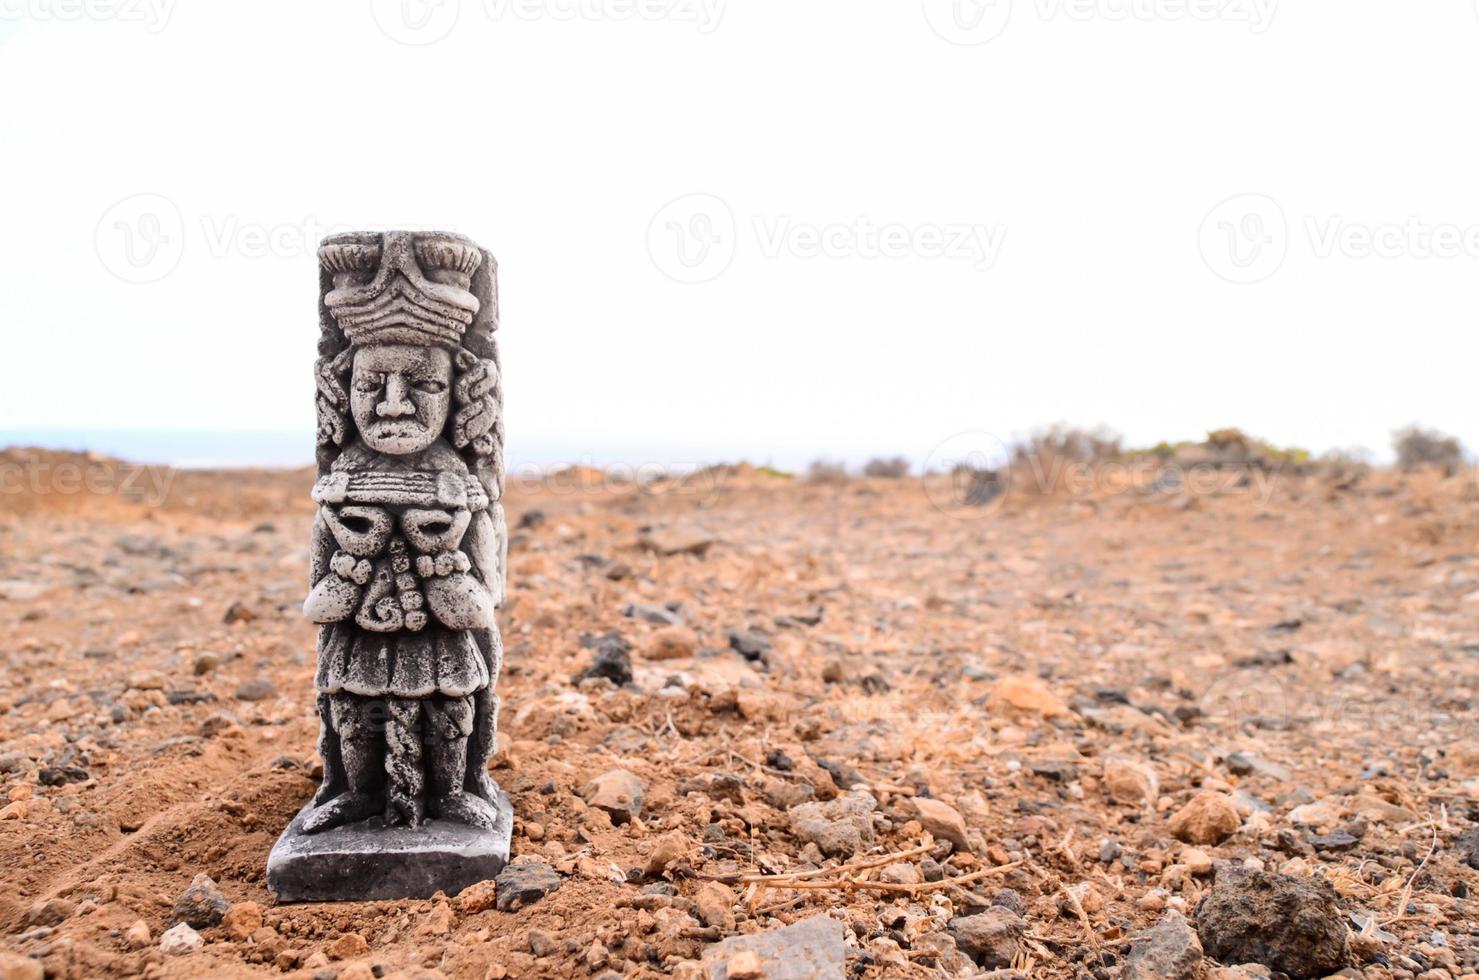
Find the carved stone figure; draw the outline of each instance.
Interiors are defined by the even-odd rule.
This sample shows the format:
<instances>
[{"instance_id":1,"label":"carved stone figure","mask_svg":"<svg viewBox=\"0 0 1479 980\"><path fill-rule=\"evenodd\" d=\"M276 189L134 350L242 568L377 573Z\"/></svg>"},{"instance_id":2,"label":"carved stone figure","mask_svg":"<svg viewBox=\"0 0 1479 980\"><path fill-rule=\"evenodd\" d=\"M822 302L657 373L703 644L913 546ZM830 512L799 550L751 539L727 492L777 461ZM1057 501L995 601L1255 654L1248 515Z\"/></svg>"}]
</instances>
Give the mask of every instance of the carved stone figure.
<instances>
[{"instance_id":1,"label":"carved stone figure","mask_svg":"<svg viewBox=\"0 0 1479 980\"><path fill-rule=\"evenodd\" d=\"M501 647L494 616L503 598L507 534L500 501L503 481L501 392L494 332L498 321L493 257L464 237L439 232L335 235L322 243L318 401L318 513L312 530L306 615L319 626L316 684L324 778L315 798L284 831L269 860L268 886L283 900L424 897L494 876L506 862L512 821L509 803L487 772L495 748Z\"/></svg>"}]
</instances>

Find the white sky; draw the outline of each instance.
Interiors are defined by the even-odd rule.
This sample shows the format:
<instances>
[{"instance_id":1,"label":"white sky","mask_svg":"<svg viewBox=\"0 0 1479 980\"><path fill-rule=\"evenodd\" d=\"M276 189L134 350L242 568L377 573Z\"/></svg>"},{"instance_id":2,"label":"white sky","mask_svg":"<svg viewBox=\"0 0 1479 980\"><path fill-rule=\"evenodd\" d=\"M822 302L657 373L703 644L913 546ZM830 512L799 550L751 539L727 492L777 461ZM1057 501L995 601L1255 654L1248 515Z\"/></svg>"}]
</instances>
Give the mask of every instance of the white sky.
<instances>
[{"instance_id":1,"label":"white sky","mask_svg":"<svg viewBox=\"0 0 1479 980\"><path fill-rule=\"evenodd\" d=\"M1139 445L1232 424L1285 445L1387 447L1391 430L1415 419L1479 444L1473 389L1479 273L1479 128L1475 128L1479 18L1473 0L809 0L252 0L0 0L0 327L6 337L0 427L310 429L317 239L327 227L446 227L472 235L500 258L508 426L514 447L557 444L578 453L686 451L790 460L900 452L919 458L963 429L1010 436L1050 422L1111 425ZM876 228L899 236L898 255L877 255Z\"/></svg>"}]
</instances>

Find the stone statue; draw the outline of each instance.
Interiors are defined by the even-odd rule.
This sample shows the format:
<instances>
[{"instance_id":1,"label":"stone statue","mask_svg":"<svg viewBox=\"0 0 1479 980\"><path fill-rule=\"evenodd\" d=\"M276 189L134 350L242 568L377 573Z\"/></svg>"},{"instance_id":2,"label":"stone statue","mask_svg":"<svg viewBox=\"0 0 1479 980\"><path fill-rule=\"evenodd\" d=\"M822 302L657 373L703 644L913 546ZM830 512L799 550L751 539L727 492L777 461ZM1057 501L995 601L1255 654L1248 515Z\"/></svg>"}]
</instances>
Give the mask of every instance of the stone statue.
<instances>
[{"instance_id":1,"label":"stone statue","mask_svg":"<svg viewBox=\"0 0 1479 980\"><path fill-rule=\"evenodd\" d=\"M318 511L309 545L311 589L303 610L319 627L316 682L323 778L316 796L284 831L269 860L268 886L283 901L423 897L493 877L507 861L512 821L510 804L487 772L495 748L501 644L494 616L504 593L507 533L500 501L504 474L494 258L474 243L453 233L337 234L322 243L318 400Z\"/></svg>"}]
</instances>

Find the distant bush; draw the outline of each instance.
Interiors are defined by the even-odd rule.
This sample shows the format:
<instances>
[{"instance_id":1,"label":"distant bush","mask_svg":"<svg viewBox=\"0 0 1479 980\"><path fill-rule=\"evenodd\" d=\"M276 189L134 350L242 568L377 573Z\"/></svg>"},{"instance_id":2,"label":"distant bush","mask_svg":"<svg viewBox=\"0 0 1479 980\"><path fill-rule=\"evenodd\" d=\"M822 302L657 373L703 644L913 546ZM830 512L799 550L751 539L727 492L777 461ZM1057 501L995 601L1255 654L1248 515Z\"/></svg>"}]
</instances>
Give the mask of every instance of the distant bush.
<instances>
[{"instance_id":1,"label":"distant bush","mask_svg":"<svg viewBox=\"0 0 1479 980\"><path fill-rule=\"evenodd\" d=\"M1210 431L1203 442L1178 441L1174 443L1163 441L1147 450L1132 450L1126 454L1134 457L1155 456L1187 465L1242 466L1257 466L1270 469L1283 464L1298 466L1308 463L1311 457L1309 451L1295 447L1279 447L1267 441L1250 436L1237 428L1232 427Z\"/></svg>"},{"instance_id":2,"label":"distant bush","mask_svg":"<svg viewBox=\"0 0 1479 980\"><path fill-rule=\"evenodd\" d=\"M1104 427L1088 430L1059 424L1035 432L1012 448L1014 462L1024 462L1034 459L1040 461L1062 459L1074 462L1089 463L1118 458L1121 454L1122 436Z\"/></svg>"},{"instance_id":3,"label":"distant bush","mask_svg":"<svg viewBox=\"0 0 1479 980\"><path fill-rule=\"evenodd\" d=\"M1353 486L1365 477L1371 470L1369 451L1362 448L1334 449L1322 454L1314 460L1313 470L1315 474L1345 488Z\"/></svg>"},{"instance_id":4,"label":"distant bush","mask_svg":"<svg viewBox=\"0 0 1479 980\"><path fill-rule=\"evenodd\" d=\"M833 483L845 481L848 477L845 465L841 462L822 459L818 459L811 463L807 471L807 479L814 482L825 483Z\"/></svg>"},{"instance_id":5,"label":"distant bush","mask_svg":"<svg viewBox=\"0 0 1479 980\"><path fill-rule=\"evenodd\" d=\"M907 459L902 457L884 458L880 457L869 460L863 468L863 476L874 478L899 479L909 476L910 465Z\"/></svg>"},{"instance_id":6,"label":"distant bush","mask_svg":"<svg viewBox=\"0 0 1479 980\"><path fill-rule=\"evenodd\" d=\"M1421 428L1416 425L1412 425L1393 433L1393 447L1397 455L1397 463L1402 469L1410 471L1425 467L1440 468L1450 475L1458 471L1464 464L1464 453L1462 445L1456 437L1449 436L1435 430Z\"/></svg>"}]
</instances>

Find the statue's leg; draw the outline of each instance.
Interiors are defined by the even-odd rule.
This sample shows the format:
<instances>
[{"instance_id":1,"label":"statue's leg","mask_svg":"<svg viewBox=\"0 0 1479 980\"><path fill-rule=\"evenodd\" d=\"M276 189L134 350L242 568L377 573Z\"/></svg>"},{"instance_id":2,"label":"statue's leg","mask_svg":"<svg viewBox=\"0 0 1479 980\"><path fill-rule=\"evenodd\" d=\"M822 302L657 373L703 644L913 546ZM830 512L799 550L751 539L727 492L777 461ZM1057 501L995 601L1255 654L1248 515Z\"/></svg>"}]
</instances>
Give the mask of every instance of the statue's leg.
<instances>
[{"instance_id":1,"label":"statue's leg","mask_svg":"<svg viewBox=\"0 0 1479 980\"><path fill-rule=\"evenodd\" d=\"M495 627L472 632L487 666L490 678L489 684L473 693L474 709L473 725L468 748L466 787L469 791L496 805L499 790L488 771L488 764L497 748L497 726L499 707L499 697L495 692L502 664L502 648L501 639Z\"/></svg>"},{"instance_id":2,"label":"statue's leg","mask_svg":"<svg viewBox=\"0 0 1479 980\"><path fill-rule=\"evenodd\" d=\"M324 773L322 783L314 798L314 805L319 806L343 792L347 786L338 732L334 729L332 713L332 694L318 693L316 701L320 723L318 750L323 763Z\"/></svg>"},{"instance_id":3,"label":"statue's leg","mask_svg":"<svg viewBox=\"0 0 1479 980\"><path fill-rule=\"evenodd\" d=\"M383 763L389 780L385 811L386 823L392 825L407 824L412 827L421 826L425 816L425 778L423 772L423 736L422 701L415 699L393 699L388 702L388 722L386 732L387 752Z\"/></svg>"},{"instance_id":4,"label":"statue's leg","mask_svg":"<svg viewBox=\"0 0 1479 980\"><path fill-rule=\"evenodd\" d=\"M381 725L377 723L380 701L341 693L329 696L329 712L338 741L347 789L316 808L305 820L303 828L305 833L314 833L371 816L380 810L379 797L383 782Z\"/></svg>"},{"instance_id":5,"label":"statue's leg","mask_svg":"<svg viewBox=\"0 0 1479 980\"><path fill-rule=\"evenodd\" d=\"M434 816L491 830L496 826L497 812L489 802L465 791L465 782L468 760L468 741L473 728L474 710L473 695L458 697L435 696L425 701L428 726L428 746L431 754L427 765L429 808Z\"/></svg>"}]
</instances>

